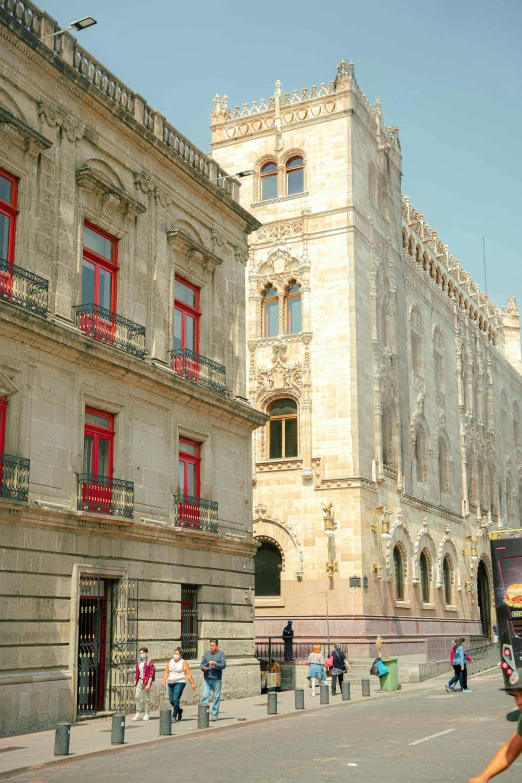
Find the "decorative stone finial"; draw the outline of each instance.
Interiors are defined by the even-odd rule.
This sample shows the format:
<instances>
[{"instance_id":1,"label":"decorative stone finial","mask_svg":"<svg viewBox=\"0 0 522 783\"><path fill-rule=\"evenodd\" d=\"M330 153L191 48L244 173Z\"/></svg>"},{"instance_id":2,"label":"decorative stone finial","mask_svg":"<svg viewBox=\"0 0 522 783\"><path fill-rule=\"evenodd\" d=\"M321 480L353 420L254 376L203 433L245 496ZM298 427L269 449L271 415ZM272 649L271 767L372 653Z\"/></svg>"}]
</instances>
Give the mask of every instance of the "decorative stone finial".
<instances>
[{"instance_id":1,"label":"decorative stone finial","mask_svg":"<svg viewBox=\"0 0 522 783\"><path fill-rule=\"evenodd\" d=\"M278 80L275 82L275 86L274 97L278 97L280 98L282 94L281 86L281 82L282 81Z\"/></svg>"},{"instance_id":2,"label":"decorative stone finial","mask_svg":"<svg viewBox=\"0 0 522 783\"><path fill-rule=\"evenodd\" d=\"M350 84L353 76L354 63L352 61L346 62L343 58L337 67L337 75L335 81L335 87L336 91L345 87Z\"/></svg>"}]
</instances>

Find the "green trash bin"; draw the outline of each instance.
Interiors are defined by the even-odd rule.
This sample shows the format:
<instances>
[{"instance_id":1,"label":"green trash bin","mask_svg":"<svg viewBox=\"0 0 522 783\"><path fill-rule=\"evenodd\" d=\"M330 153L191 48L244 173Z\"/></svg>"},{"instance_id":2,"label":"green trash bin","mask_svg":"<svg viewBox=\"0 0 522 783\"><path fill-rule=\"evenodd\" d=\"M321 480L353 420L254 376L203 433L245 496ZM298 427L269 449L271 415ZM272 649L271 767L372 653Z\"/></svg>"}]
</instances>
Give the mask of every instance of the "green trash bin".
<instances>
[{"instance_id":1,"label":"green trash bin","mask_svg":"<svg viewBox=\"0 0 522 783\"><path fill-rule=\"evenodd\" d=\"M389 669L389 673L380 677L380 687L382 691L393 691L398 690L399 681L398 676L398 657L391 657L382 661L385 666Z\"/></svg>"}]
</instances>

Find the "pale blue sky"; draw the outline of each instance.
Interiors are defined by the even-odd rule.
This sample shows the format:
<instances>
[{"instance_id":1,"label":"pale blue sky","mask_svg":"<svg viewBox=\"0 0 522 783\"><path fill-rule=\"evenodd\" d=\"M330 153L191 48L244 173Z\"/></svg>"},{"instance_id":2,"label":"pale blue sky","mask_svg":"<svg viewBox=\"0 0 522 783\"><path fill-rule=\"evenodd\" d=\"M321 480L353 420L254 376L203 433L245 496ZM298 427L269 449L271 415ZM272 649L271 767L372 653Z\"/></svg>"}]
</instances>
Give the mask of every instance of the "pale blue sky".
<instances>
[{"instance_id":1,"label":"pale blue sky","mask_svg":"<svg viewBox=\"0 0 522 783\"><path fill-rule=\"evenodd\" d=\"M504 305L506 296L515 295L522 307L522 279L520 221L522 162L520 132L522 109L520 82L522 70L522 3L518 0L404 0L349 3L329 0L265 0L260 3L231 0L180 3L167 0L40 0L43 7L63 25L90 13L99 25L76 35L83 46L201 148L210 151L209 117L214 93L228 94L230 106L271 96L275 79L282 79L284 90L298 89L334 79L336 64L343 58L354 61L357 82L370 101L381 100L386 124L399 126L403 158L403 191L484 290L481 235L485 233L488 262L488 293L495 303Z\"/></svg>"}]
</instances>

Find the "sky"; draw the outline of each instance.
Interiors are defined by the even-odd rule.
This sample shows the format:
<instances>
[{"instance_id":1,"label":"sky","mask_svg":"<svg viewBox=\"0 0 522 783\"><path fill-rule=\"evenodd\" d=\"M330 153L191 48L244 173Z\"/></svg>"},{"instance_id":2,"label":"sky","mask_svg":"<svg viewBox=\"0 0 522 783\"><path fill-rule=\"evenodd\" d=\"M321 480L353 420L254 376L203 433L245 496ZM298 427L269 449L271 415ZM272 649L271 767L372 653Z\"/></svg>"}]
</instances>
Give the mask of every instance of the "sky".
<instances>
[{"instance_id":1,"label":"sky","mask_svg":"<svg viewBox=\"0 0 522 783\"><path fill-rule=\"evenodd\" d=\"M333 80L340 59L354 60L357 83L372 104L380 98L386 125L399 126L403 163L402 190L484 291L482 235L486 237L487 291L492 301L503 306L507 296L516 296L522 308L522 278L520 222L522 163L520 143L522 104L520 92L522 12L522 0L407 0L360 2L293 0L263 0L262 4L244 0L181 2L171 0L36 0L60 25L92 14L99 24L76 35L81 45L205 152L210 152L210 113L214 94L228 94L230 107L272 96L276 78L281 80L285 92Z\"/></svg>"}]
</instances>

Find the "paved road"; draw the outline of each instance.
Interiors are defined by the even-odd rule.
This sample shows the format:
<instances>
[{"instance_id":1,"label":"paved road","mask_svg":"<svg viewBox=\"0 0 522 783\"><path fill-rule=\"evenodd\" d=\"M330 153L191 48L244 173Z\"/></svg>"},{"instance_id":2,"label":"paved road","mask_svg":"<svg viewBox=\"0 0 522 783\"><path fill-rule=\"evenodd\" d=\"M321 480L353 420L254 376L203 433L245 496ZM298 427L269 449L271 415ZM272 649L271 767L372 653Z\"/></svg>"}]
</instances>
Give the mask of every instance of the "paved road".
<instances>
[{"instance_id":1,"label":"paved road","mask_svg":"<svg viewBox=\"0 0 522 783\"><path fill-rule=\"evenodd\" d=\"M191 735L184 739L127 751L114 755L67 762L62 765L16 776L17 783L71 783L89 779L101 783L135 780L141 783L161 783L180 779L197 783L314 783L324 777L336 780L382 781L386 783L447 783L452 780L466 783L471 774L477 774L492 754L514 730L515 724L505 721L505 713L514 706L511 699L498 691L501 676L496 673L469 681L474 693L449 695L435 690L402 695L371 702L301 714L220 732ZM522 764L520 760L498 780L504 783L521 782ZM226 714L226 702L221 706Z\"/></svg>"}]
</instances>

